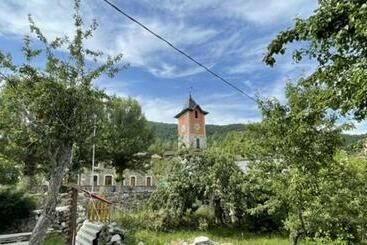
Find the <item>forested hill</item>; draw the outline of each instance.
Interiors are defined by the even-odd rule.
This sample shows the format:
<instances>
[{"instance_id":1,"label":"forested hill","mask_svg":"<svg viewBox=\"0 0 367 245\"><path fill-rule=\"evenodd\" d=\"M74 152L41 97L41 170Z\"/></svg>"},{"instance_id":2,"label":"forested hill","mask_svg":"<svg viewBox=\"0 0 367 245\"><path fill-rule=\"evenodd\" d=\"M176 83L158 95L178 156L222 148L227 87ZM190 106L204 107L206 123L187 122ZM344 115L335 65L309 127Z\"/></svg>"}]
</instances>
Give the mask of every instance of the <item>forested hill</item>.
<instances>
[{"instance_id":1,"label":"forested hill","mask_svg":"<svg viewBox=\"0 0 367 245\"><path fill-rule=\"evenodd\" d=\"M153 128L155 133L155 136L163 141L173 141L177 140L177 124L170 123L152 122L153 121L149 122ZM247 126L244 124L239 124L219 125L209 125L211 124L207 125L206 126L207 137L215 136L220 137L220 136L224 136L229 132L234 131L238 131L242 130Z\"/></svg>"},{"instance_id":2,"label":"forested hill","mask_svg":"<svg viewBox=\"0 0 367 245\"><path fill-rule=\"evenodd\" d=\"M159 139L164 142L173 141L177 141L177 124L156 122L150 121L150 123L155 132L155 136ZM210 124L206 126L207 134L209 138L213 136L218 137L224 137L228 133L234 131L240 131L246 128L247 124L240 124L218 125L210 125ZM362 139L366 138L366 134L360 135L354 135L344 134L343 136L345 140L345 146L358 142Z\"/></svg>"}]
</instances>

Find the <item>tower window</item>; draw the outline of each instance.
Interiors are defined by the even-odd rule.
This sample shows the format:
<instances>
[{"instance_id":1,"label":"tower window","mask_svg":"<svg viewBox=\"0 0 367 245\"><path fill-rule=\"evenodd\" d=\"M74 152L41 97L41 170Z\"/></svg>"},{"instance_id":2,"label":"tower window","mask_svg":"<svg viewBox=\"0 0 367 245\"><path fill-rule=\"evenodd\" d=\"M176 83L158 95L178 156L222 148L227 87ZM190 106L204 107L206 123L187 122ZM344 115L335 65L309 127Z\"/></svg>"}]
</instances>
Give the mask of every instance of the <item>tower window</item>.
<instances>
[{"instance_id":1,"label":"tower window","mask_svg":"<svg viewBox=\"0 0 367 245\"><path fill-rule=\"evenodd\" d=\"M200 140L198 137L196 140L196 148L199 149L200 149Z\"/></svg>"},{"instance_id":2,"label":"tower window","mask_svg":"<svg viewBox=\"0 0 367 245\"><path fill-rule=\"evenodd\" d=\"M199 112L195 111L195 118L198 118L198 113Z\"/></svg>"}]
</instances>

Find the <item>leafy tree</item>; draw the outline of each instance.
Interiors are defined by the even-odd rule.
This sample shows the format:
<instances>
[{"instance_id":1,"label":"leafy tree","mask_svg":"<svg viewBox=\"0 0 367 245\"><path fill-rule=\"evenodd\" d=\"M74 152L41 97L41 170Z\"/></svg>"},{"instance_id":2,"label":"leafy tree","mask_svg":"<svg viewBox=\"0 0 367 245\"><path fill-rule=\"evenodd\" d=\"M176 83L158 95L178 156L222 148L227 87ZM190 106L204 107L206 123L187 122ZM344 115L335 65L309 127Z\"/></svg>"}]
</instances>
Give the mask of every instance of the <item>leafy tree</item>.
<instances>
[{"instance_id":1,"label":"leafy tree","mask_svg":"<svg viewBox=\"0 0 367 245\"><path fill-rule=\"evenodd\" d=\"M365 118L367 114L367 88L366 84L367 76L367 37L366 33L367 25L367 3L363 0L354 0L350 1L338 0L320 0L318 8L313 15L306 19L296 19L294 26L287 30L280 33L271 43L268 47L268 51L264 59L267 64L273 66L276 61L274 57L277 54L283 54L286 50L286 45L295 41L305 41L304 47L295 50L293 54L293 59L298 62L304 57L309 57L316 60L318 64L317 69L307 78L300 83L305 86L315 86L324 91L319 97L320 103L329 108L338 109L344 114L352 112L355 118L361 120Z\"/></svg>"},{"instance_id":2,"label":"leafy tree","mask_svg":"<svg viewBox=\"0 0 367 245\"><path fill-rule=\"evenodd\" d=\"M267 186L268 190L264 194L264 201L254 208L253 212L266 210L270 212L279 211L283 207L287 207L287 213L284 226L290 231L290 241L296 245L301 237L316 239L347 240L353 242L359 242L364 231L365 218L358 210L363 210L365 194L363 181L356 170L350 167L345 160L340 161L336 156L337 149L341 146L342 140L341 132L342 127L335 127L335 117L318 106L312 98L319 96L320 91L311 87L304 88L288 84L287 90L288 105L281 105L277 100L266 100L259 103L263 114L263 120L259 127L259 134L254 139L262 149L257 155L256 160L250 166L250 173L252 180ZM358 194L354 194L353 186L359 190Z\"/></svg>"},{"instance_id":3,"label":"leafy tree","mask_svg":"<svg viewBox=\"0 0 367 245\"><path fill-rule=\"evenodd\" d=\"M233 157L226 153L217 149L213 149L205 152L182 152L179 159L174 159L169 165L169 176L158 185L150 200L151 207L155 210L164 209L177 219L181 219L188 212L193 212L199 207L197 203L198 201L211 203L218 223L223 224L228 223L229 217L234 221L241 218L246 206L247 202L243 187L244 175L235 163Z\"/></svg>"},{"instance_id":4,"label":"leafy tree","mask_svg":"<svg viewBox=\"0 0 367 245\"><path fill-rule=\"evenodd\" d=\"M0 107L10 113L10 118L17 120L8 120L13 124L7 132L10 137L18 140L18 135L33 139L45 149L46 156L49 163L49 173L50 177L48 195L45 201L42 213L34 229L30 240L30 244L42 244L48 227L52 221L57 203L57 197L64 175L65 171L71 160L73 146L91 135L93 128L93 120L97 107L101 105L101 101L104 96L102 92L92 88L93 80L105 72L111 77L122 68L117 65L121 60L123 55L118 55L114 57L107 57L106 61L102 63L103 53L91 50L84 46L84 41L91 37L97 26L95 21L86 30L79 12L80 2L75 0L75 13L74 17L75 35L72 39L64 37L49 41L35 24L31 17L29 17L31 31L41 44L41 49L32 49L32 39L26 35L23 50L26 62L18 66L13 63L10 56L0 52L0 65L1 77L5 82L4 88L7 97ZM32 60L36 57L44 57L46 61L43 68L39 66L32 66ZM58 55L57 50L65 51L66 55ZM15 140L13 144L23 143Z\"/></svg>"},{"instance_id":5,"label":"leafy tree","mask_svg":"<svg viewBox=\"0 0 367 245\"><path fill-rule=\"evenodd\" d=\"M118 98L113 98L106 105L103 122L101 122L101 134L97 148L101 159L111 163L121 178L125 169L129 169L134 170L139 169L143 169L149 158L147 151L150 145L153 141L153 133L144 115L138 102L131 98L124 99ZM146 153L144 154L137 154L139 153Z\"/></svg>"},{"instance_id":6,"label":"leafy tree","mask_svg":"<svg viewBox=\"0 0 367 245\"><path fill-rule=\"evenodd\" d=\"M19 179L20 172L15 163L11 161L4 157L0 154L0 185L13 185L17 183Z\"/></svg>"},{"instance_id":7,"label":"leafy tree","mask_svg":"<svg viewBox=\"0 0 367 245\"><path fill-rule=\"evenodd\" d=\"M41 167L43 164L43 167L47 166L47 162L44 156L45 152L41 145L31 133L23 134L26 129L25 128L19 129L18 127L18 132L14 132L14 125L22 126L22 115L12 113L14 108L5 106L9 103L8 99L12 97L10 89L2 89L0 92L0 116L2 119L0 123L0 154L4 164L5 162L12 163L17 166L17 173L21 169L24 176L24 181L29 189L32 187L32 180L34 175L38 172L45 172ZM14 173L14 167L13 171L9 169L9 171ZM10 167L9 163L7 167Z\"/></svg>"}]
</instances>

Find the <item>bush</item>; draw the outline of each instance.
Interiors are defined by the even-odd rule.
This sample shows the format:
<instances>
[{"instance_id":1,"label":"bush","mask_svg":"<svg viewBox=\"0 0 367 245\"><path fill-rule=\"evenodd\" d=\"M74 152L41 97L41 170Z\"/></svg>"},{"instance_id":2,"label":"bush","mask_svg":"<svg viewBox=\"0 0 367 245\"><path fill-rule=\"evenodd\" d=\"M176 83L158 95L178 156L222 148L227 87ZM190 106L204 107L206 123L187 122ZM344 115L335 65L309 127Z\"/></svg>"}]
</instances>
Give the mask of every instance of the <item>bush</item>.
<instances>
[{"instance_id":1,"label":"bush","mask_svg":"<svg viewBox=\"0 0 367 245\"><path fill-rule=\"evenodd\" d=\"M146 210L133 213L120 212L116 215L117 221L122 228L131 231L139 230L143 229L153 231L171 231L180 228L190 228L195 229L206 230L215 224L215 220L214 213L212 209L206 206L202 206L194 212L188 211L183 215L179 217L172 213L168 210L164 209L157 211L152 211Z\"/></svg>"},{"instance_id":2,"label":"bush","mask_svg":"<svg viewBox=\"0 0 367 245\"><path fill-rule=\"evenodd\" d=\"M119 212L116 216L116 220L119 225L124 229L126 229L130 231L134 231L140 229L145 229L153 231L167 231L175 228L179 226L179 222L172 216L167 212L163 210L158 211L154 212L143 210L145 211L141 211L133 213Z\"/></svg>"},{"instance_id":3,"label":"bush","mask_svg":"<svg viewBox=\"0 0 367 245\"><path fill-rule=\"evenodd\" d=\"M0 190L0 217L2 217L0 220L0 232L4 232L13 224L22 219L30 217L31 212L35 209L36 205L35 201L30 197L26 195L23 191L16 190L9 188Z\"/></svg>"}]
</instances>

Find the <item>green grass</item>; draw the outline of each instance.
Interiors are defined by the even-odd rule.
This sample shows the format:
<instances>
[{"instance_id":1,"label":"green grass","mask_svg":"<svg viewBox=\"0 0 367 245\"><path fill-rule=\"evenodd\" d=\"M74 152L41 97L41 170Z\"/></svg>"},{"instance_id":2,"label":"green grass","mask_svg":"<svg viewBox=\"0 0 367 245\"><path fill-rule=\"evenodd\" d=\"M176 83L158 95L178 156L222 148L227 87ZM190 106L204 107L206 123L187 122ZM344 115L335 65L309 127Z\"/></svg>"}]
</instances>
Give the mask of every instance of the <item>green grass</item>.
<instances>
[{"instance_id":1,"label":"green grass","mask_svg":"<svg viewBox=\"0 0 367 245\"><path fill-rule=\"evenodd\" d=\"M63 238L60 234L54 233L50 233L52 234L48 234L45 240L45 245L65 245L65 242Z\"/></svg>"},{"instance_id":2,"label":"green grass","mask_svg":"<svg viewBox=\"0 0 367 245\"><path fill-rule=\"evenodd\" d=\"M237 244L242 245L276 245L289 244L288 238L277 235L260 235L245 233L241 232L240 230L223 228L217 228L206 231L188 230L179 230L171 232L155 232L144 230L135 232L131 235L129 239L128 244L136 244L140 241L144 241L148 245L170 244L174 245L180 243L180 241L185 241L189 243L193 242L194 238L200 236L207 236L212 240L216 242Z\"/></svg>"}]
</instances>

